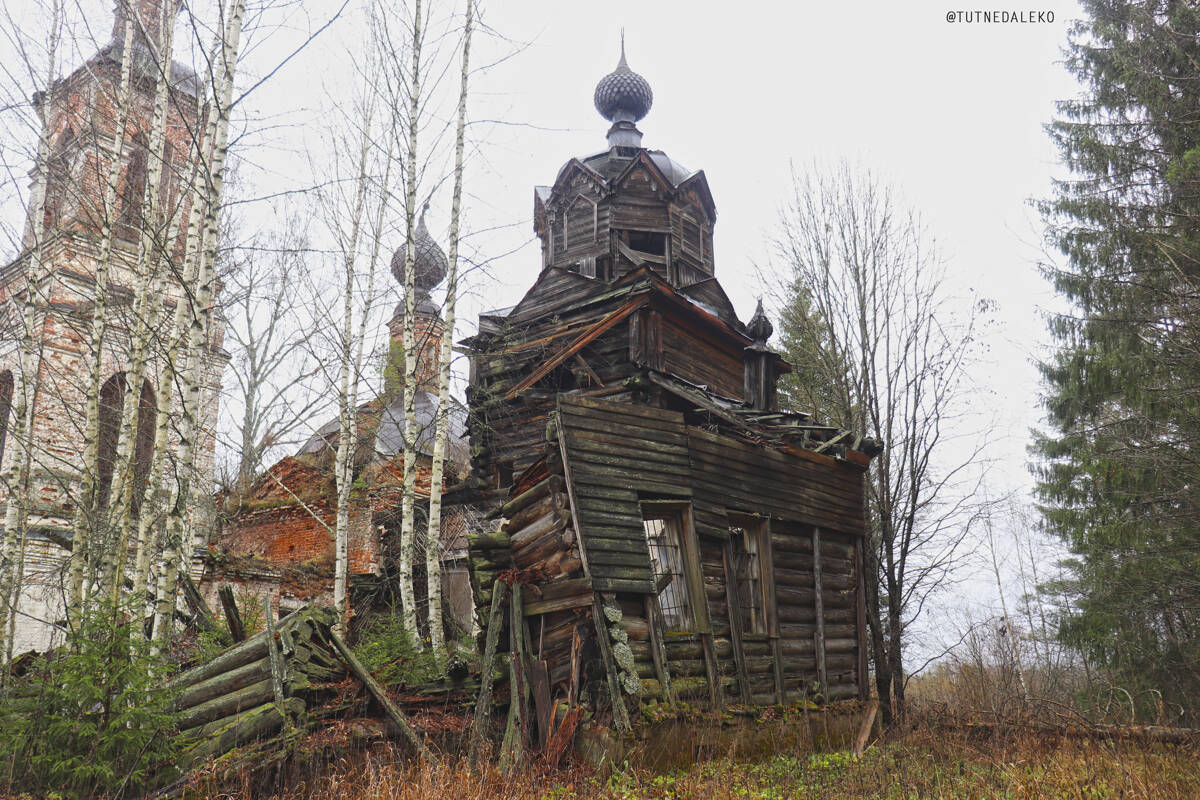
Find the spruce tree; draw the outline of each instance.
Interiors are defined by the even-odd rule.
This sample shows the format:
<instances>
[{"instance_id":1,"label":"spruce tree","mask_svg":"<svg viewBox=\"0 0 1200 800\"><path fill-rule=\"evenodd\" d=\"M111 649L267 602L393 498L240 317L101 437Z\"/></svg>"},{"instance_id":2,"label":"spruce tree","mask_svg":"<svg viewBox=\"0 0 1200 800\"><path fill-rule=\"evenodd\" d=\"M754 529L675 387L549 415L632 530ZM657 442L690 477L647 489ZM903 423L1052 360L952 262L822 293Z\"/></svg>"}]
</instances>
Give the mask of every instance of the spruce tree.
<instances>
[{"instance_id":1,"label":"spruce tree","mask_svg":"<svg viewBox=\"0 0 1200 800\"><path fill-rule=\"evenodd\" d=\"M1059 103L1059 118L1048 128L1070 173L1041 208L1051 240L1066 257L1062 266L1045 270L1059 292L1071 302L1071 311L1050 321L1058 352L1041 365L1049 430L1035 439L1036 472L1046 527L1072 548L1069 588L1076 596L1075 609L1062 620L1060 634L1123 687L1149 700L1156 690L1187 708L1200 696L1200 337L1200 14L1191 3L1084 0L1085 18L1073 26L1066 51L1067 65L1084 87L1080 98Z\"/></svg>"}]
</instances>

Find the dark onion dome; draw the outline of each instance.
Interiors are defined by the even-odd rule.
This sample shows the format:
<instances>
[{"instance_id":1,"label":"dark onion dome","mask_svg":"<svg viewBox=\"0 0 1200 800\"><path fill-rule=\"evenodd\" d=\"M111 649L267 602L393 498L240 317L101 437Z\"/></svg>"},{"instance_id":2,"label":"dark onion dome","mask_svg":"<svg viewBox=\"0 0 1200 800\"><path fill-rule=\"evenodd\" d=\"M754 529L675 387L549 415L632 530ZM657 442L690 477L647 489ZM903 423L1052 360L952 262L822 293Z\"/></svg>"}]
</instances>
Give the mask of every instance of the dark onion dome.
<instances>
[{"instance_id":1,"label":"dark onion dome","mask_svg":"<svg viewBox=\"0 0 1200 800\"><path fill-rule=\"evenodd\" d=\"M617 68L598 82L594 95L594 103L596 108L603 117L611 122L623 121L636 122L642 119L650 111L653 100L653 93L649 84L642 76L632 71L627 64L624 49L624 42L622 37L621 55Z\"/></svg>"},{"instance_id":2,"label":"dark onion dome","mask_svg":"<svg viewBox=\"0 0 1200 800\"><path fill-rule=\"evenodd\" d=\"M764 311L761 298L759 298L755 312L746 327L747 332L756 344L765 344L774 332L773 326Z\"/></svg>"},{"instance_id":3,"label":"dark onion dome","mask_svg":"<svg viewBox=\"0 0 1200 800\"><path fill-rule=\"evenodd\" d=\"M447 276L448 262L445 253L429 233L423 210L414 235L415 255L415 272L414 281L417 299L424 299ZM402 245L394 252L391 263L391 270L394 277L401 285L405 285L406 246Z\"/></svg>"}]
</instances>

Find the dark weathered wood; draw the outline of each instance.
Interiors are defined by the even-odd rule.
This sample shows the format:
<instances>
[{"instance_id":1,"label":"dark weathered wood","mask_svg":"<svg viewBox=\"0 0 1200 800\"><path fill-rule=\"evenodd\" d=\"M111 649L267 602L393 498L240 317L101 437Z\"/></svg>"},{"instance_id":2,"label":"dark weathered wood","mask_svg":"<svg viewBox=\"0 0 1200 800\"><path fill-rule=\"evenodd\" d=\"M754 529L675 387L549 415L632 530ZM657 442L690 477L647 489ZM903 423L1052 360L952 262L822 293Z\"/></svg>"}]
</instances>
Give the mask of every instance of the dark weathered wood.
<instances>
[{"instance_id":1,"label":"dark weathered wood","mask_svg":"<svg viewBox=\"0 0 1200 800\"><path fill-rule=\"evenodd\" d=\"M664 700L669 703L674 702L667 656L663 641L664 624L656 595L649 594L644 597L644 604L649 635L649 648L654 667L655 675L661 686Z\"/></svg>"},{"instance_id":2,"label":"dark weathered wood","mask_svg":"<svg viewBox=\"0 0 1200 800\"><path fill-rule=\"evenodd\" d=\"M501 527L501 531L511 536L524 529L536 521L562 510L565 504L565 500L559 492L551 492L544 497L532 503L509 519Z\"/></svg>"},{"instance_id":3,"label":"dark weathered wood","mask_svg":"<svg viewBox=\"0 0 1200 800\"><path fill-rule=\"evenodd\" d=\"M243 622L235 600L232 587L228 585L222 585L217 592L222 605L228 629L234 643L240 643L246 639Z\"/></svg>"},{"instance_id":4,"label":"dark weathered wood","mask_svg":"<svg viewBox=\"0 0 1200 800\"><path fill-rule=\"evenodd\" d=\"M551 716L553 710L551 698L549 675L547 661L536 659L529 662L529 683L532 691L537 725L539 750L544 750L550 735Z\"/></svg>"},{"instance_id":5,"label":"dark weathered wood","mask_svg":"<svg viewBox=\"0 0 1200 800\"><path fill-rule=\"evenodd\" d=\"M266 658L235 668L227 672L193 684L185 688L179 693L174 702L174 708L178 710L187 709L226 695L252 684L268 679L270 675L270 666Z\"/></svg>"},{"instance_id":6,"label":"dark weathered wood","mask_svg":"<svg viewBox=\"0 0 1200 800\"><path fill-rule=\"evenodd\" d=\"M199 665L180 674L168 682L169 688L180 688L196 684L250 663L260 661L266 657L266 635L265 630L249 638L241 644L228 649L204 664Z\"/></svg>"},{"instance_id":7,"label":"dark weathered wood","mask_svg":"<svg viewBox=\"0 0 1200 800\"><path fill-rule=\"evenodd\" d=\"M218 627L214 616L186 570L181 570L179 579L186 605L193 614L198 627L203 630L216 631Z\"/></svg>"},{"instance_id":8,"label":"dark weathered wood","mask_svg":"<svg viewBox=\"0 0 1200 800\"><path fill-rule=\"evenodd\" d=\"M725 576L725 587L733 655L738 678L741 698L746 703L750 703L750 684L745 662L745 648L743 642L740 614L741 604L734 566L732 543L728 540L723 543L722 551L723 565Z\"/></svg>"},{"instance_id":9,"label":"dark weathered wood","mask_svg":"<svg viewBox=\"0 0 1200 800\"><path fill-rule=\"evenodd\" d=\"M543 615L574 608L582 608L590 605L592 591L590 582L587 582L584 590L578 594L561 596L550 599L545 599L531 602L525 608L525 616L532 616Z\"/></svg>"},{"instance_id":10,"label":"dark weathered wood","mask_svg":"<svg viewBox=\"0 0 1200 800\"><path fill-rule=\"evenodd\" d=\"M504 399L510 399L519 392L531 386L555 368L573 356L610 328L619 322L645 303L645 297L636 297L596 324L557 354L548 360L508 391Z\"/></svg>"},{"instance_id":11,"label":"dark weathered wood","mask_svg":"<svg viewBox=\"0 0 1200 800\"><path fill-rule=\"evenodd\" d=\"M501 771L507 773L524 760L529 741L527 707L529 698L524 639L524 618L521 606L521 586L515 583L510 589L509 642L509 661L510 671L508 716L499 754L499 767Z\"/></svg>"},{"instance_id":12,"label":"dark weathered wood","mask_svg":"<svg viewBox=\"0 0 1200 800\"><path fill-rule=\"evenodd\" d=\"M855 544L855 556L854 563L855 575L859 577L856 583L855 599L856 613L857 681L860 699L866 700L870 692L868 673L868 664L865 583L863 551L863 544L861 539L856 539Z\"/></svg>"},{"instance_id":13,"label":"dark weathered wood","mask_svg":"<svg viewBox=\"0 0 1200 800\"><path fill-rule=\"evenodd\" d=\"M422 758L427 759L430 755L424 743L418 736L403 714L373 677L358 660L350 649L335 632L329 631L329 638L351 671L364 685L370 694L380 705L389 719L399 732L413 747Z\"/></svg>"},{"instance_id":14,"label":"dark weathered wood","mask_svg":"<svg viewBox=\"0 0 1200 800\"><path fill-rule=\"evenodd\" d=\"M569 522L569 516L557 510L548 510L545 515L535 520L530 521L526 527L512 530L512 545L514 549L519 549L527 546L537 538L549 532L561 529Z\"/></svg>"},{"instance_id":15,"label":"dark weathered wood","mask_svg":"<svg viewBox=\"0 0 1200 800\"><path fill-rule=\"evenodd\" d=\"M182 731L186 731L217 719L250 709L267 702L275 700L272 681L268 678L249 685L231 693L180 711L175 718L175 726Z\"/></svg>"},{"instance_id":16,"label":"dark weathered wood","mask_svg":"<svg viewBox=\"0 0 1200 800\"><path fill-rule=\"evenodd\" d=\"M812 531L812 548L814 563L813 567L815 628L814 641L819 683L823 692L829 687L826 659L823 598L821 552L821 532L819 528L814 527Z\"/></svg>"},{"instance_id":17,"label":"dark weathered wood","mask_svg":"<svg viewBox=\"0 0 1200 800\"><path fill-rule=\"evenodd\" d=\"M180 757L177 761L182 764L195 765L227 752L235 747L251 742L277 731L284 723L284 713L303 713L304 701L293 697L283 709L270 702L248 710L232 718L219 729L209 734Z\"/></svg>"},{"instance_id":18,"label":"dark weathered wood","mask_svg":"<svg viewBox=\"0 0 1200 800\"><path fill-rule=\"evenodd\" d=\"M285 680L284 667L279 649L279 644L276 640L276 630L269 595L264 595L264 614L267 639L267 654L270 667L272 689L275 702L280 709L284 709L285 691Z\"/></svg>"},{"instance_id":19,"label":"dark weathered wood","mask_svg":"<svg viewBox=\"0 0 1200 800\"><path fill-rule=\"evenodd\" d=\"M481 686L475 709L474 723L469 748L470 761L474 765L477 761L479 748L486 735L491 713L494 664L501 630L503 626L501 613L504 594L507 588L505 584L498 582L493 585L491 607L486 630L484 657L481 663Z\"/></svg>"},{"instance_id":20,"label":"dark weathered wood","mask_svg":"<svg viewBox=\"0 0 1200 800\"><path fill-rule=\"evenodd\" d=\"M498 512L500 516L511 518L532 503L544 497L548 494L561 489L561 479L556 476L550 476L545 480L503 505Z\"/></svg>"},{"instance_id":21,"label":"dark weathered wood","mask_svg":"<svg viewBox=\"0 0 1200 800\"><path fill-rule=\"evenodd\" d=\"M597 641L605 671L615 725L617 729L623 731L631 729L629 714L623 698L623 693L617 677L618 671L609 639L608 623L603 611L602 597L598 591L593 596L593 606L592 617L597 637Z\"/></svg>"}]
</instances>

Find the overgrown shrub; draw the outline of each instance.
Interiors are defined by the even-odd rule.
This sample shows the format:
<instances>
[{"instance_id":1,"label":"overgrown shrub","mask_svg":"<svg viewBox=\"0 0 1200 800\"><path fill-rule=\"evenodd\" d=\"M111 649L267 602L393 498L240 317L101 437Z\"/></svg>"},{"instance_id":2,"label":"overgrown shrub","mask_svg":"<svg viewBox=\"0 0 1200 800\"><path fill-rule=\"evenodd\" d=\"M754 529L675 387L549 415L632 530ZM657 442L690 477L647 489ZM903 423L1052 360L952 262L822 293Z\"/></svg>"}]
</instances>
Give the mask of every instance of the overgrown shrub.
<instances>
[{"instance_id":1,"label":"overgrown shrub","mask_svg":"<svg viewBox=\"0 0 1200 800\"><path fill-rule=\"evenodd\" d=\"M361 632L354 652L366 668L372 672L378 680L388 685L414 687L433 682L443 675L433 655L429 650L418 647L404 627L400 615L380 614Z\"/></svg>"},{"instance_id":2,"label":"overgrown shrub","mask_svg":"<svg viewBox=\"0 0 1200 800\"><path fill-rule=\"evenodd\" d=\"M10 792L69 797L126 796L139 793L154 766L169 761L176 753L178 737L171 732L170 695L165 687L168 665L134 629L120 609L107 606L85 616L65 646L38 658L0 699L0 784Z\"/></svg>"}]
</instances>

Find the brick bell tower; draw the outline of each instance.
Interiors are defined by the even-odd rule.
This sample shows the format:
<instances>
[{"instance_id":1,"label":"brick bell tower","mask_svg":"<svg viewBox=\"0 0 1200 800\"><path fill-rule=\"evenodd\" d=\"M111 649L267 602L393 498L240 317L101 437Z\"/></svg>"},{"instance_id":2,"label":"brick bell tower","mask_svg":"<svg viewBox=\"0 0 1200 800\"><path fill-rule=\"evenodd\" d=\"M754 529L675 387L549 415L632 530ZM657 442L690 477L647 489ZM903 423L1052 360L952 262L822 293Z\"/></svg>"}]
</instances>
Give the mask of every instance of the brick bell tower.
<instances>
[{"instance_id":1,"label":"brick bell tower","mask_svg":"<svg viewBox=\"0 0 1200 800\"><path fill-rule=\"evenodd\" d=\"M155 258L167 276L157 311L156 343L168 341L176 304L187 295L179 280L189 208L185 183L189 180L202 104L202 82L192 70L172 60L163 67L166 33L176 22L181 0L117 0L111 41L46 94L36 93L31 102L42 105L50 140L39 276L50 305L37 325L41 344L32 432L31 499L14 652L46 647L61 612L72 521L82 474L92 323L106 222L112 229L109 263L107 331L103 344L97 470L98 503L105 505L111 486L135 317L145 306L134 296L140 266ZM20 306L27 291L28 258L34 245L34 219L29 218L21 255L0 269L0 455L0 469L6 468L21 448L5 447L15 379L19 374ZM197 438L198 491L209 492L213 462L214 430L221 373L229 358L221 348L224 325L215 317L202 369L204 387ZM154 390L163 361L160 343L152 346L141 396L133 484L144 486L152 456L155 420L158 413L179 414L182 398L173 397L170 409L156 409ZM131 102L120 153L113 149L119 122L117 109L127 22L133 22ZM151 122L157 84L165 75L170 87L163 153L151 152ZM152 159L161 159L161 182L157 190L161 215L153 221L143 212ZM106 204L104 187L115 159L119 163L115 202ZM7 504L7 490L0 485L0 515ZM152 241L153 256L138 255Z\"/></svg>"}]
</instances>

